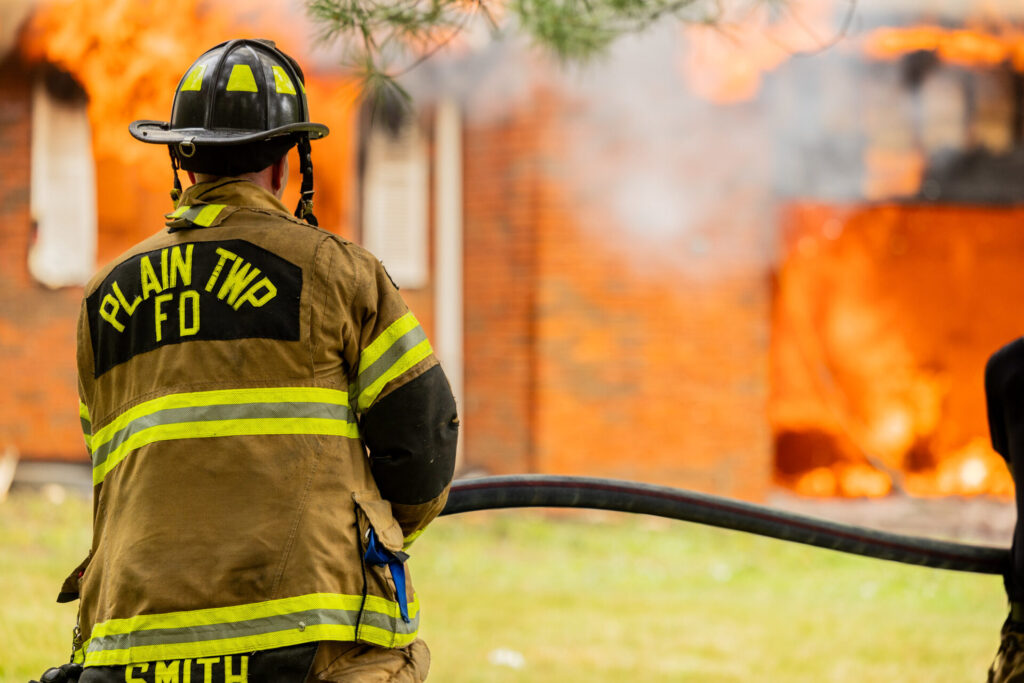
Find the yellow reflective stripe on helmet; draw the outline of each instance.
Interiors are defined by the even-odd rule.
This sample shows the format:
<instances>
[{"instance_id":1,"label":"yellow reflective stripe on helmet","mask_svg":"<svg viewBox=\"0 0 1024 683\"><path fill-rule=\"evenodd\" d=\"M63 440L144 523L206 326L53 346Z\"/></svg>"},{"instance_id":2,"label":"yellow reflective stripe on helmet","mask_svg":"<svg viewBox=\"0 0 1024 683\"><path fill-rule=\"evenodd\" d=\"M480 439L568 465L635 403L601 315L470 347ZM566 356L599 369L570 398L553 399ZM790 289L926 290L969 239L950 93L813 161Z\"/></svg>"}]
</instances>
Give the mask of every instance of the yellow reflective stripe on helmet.
<instances>
[{"instance_id":1,"label":"yellow reflective stripe on helmet","mask_svg":"<svg viewBox=\"0 0 1024 683\"><path fill-rule=\"evenodd\" d=\"M206 64L201 64L192 68L191 70L183 81L179 92L190 91L201 91L203 79L206 68Z\"/></svg>"},{"instance_id":2,"label":"yellow reflective stripe on helmet","mask_svg":"<svg viewBox=\"0 0 1024 683\"><path fill-rule=\"evenodd\" d=\"M358 426L352 418L346 391L316 387L278 387L268 388L236 389L174 394L151 400L128 410L94 433L91 442L94 484L102 482L106 475L134 450L159 441L234 436L313 434L358 438Z\"/></svg>"},{"instance_id":3,"label":"yellow reflective stripe on helmet","mask_svg":"<svg viewBox=\"0 0 1024 683\"><path fill-rule=\"evenodd\" d=\"M235 64L232 69L225 91L258 92L258 90L253 73L249 65L245 64Z\"/></svg>"},{"instance_id":4,"label":"yellow reflective stripe on helmet","mask_svg":"<svg viewBox=\"0 0 1024 683\"><path fill-rule=\"evenodd\" d=\"M242 605L160 614L141 615L125 619L113 619L97 624L85 646L85 666L122 665L134 662L215 656L327 640L353 641L357 638L387 647L404 647L417 637L420 604L415 600L409 605L410 623L403 622L397 602L374 596L317 593L307 595Z\"/></svg>"},{"instance_id":5,"label":"yellow reflective stripe on helmet","mask_svg":"<svg viewBox=\"0 0 1024 683\"><path fill-rule=\"evenodd\" d=\"M297 94L293 83L291 79L282 67L276 65L271 67L274 76L276 91L279 94L289 94L293 95Z\"/></svg>"}]
</instances>

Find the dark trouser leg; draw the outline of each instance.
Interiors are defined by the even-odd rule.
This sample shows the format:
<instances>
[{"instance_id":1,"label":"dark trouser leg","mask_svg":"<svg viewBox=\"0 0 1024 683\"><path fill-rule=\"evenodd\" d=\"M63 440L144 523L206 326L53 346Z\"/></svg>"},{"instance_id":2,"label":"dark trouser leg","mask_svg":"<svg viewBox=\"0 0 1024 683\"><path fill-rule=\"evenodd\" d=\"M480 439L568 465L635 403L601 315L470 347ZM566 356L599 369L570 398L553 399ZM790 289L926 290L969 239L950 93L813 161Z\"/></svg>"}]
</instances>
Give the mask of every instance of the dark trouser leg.
<instances>
[{"instance_id":1,"label":"dark trouser leg","mask_svg":"<svg viewBox=\"0 0 1024 683\"><path fill-rule=\"evenodd\" d=\"M1024 412L1024 337L1009 343L990 357L985 370L985 386L989 426L993 448L1006 460L1015 481L1017 517L1011 553L1011 563L1003 579L1011 606L1011 612L1002 629L1000 648L989 672L988 683L1024 683L1024 625L1021 612L1024 607L1024 530L1021 523L1021 512L1024 501Z\"/></svg>"},{"instance_id":2,"label":"dark trouser leg","mask_svg":"<svg viewBox=\"0 0 1024 683\"><path fill-rule=\"evenodd\" d=\"M1004 578L1007 594L1012 602L1024 602L1024 530L1021 523L1021 511L1024 504L1024 484L1021 480L1024 475L1024 338L1020 338L1004 346L991 356L985 369L985 386L990 434L993 447L1007 462L1015 482L1018 519L1015 529L1011 557L1011 568Z\"/></svg>"}]
</instances>

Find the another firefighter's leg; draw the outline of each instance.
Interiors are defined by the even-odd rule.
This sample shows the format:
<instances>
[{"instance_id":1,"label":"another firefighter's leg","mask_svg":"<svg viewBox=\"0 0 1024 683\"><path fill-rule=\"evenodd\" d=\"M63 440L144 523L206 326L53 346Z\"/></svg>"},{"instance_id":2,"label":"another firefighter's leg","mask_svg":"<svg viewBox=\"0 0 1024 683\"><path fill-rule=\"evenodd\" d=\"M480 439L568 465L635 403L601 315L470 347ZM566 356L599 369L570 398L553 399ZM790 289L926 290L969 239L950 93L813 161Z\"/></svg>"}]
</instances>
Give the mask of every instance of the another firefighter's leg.
<instances>
[{"instance_id":1,"label":"another firefighter's leg","mask_svg":"<svg viewBox=\"0 0 1024 683\"><path fill-rule=\"evenodd\" d=\"M1001 631L1001 644L989 673L989 683L1024 682L1024 527L1021 523L1021 511L1024 507L1024 413L1024 337L1002 347L989 359L985 372L985 386L990 433L993 447L1007 462L1015 482L1017 518L1011 553L1011 565L1003 579L1010 604L1010 613Z\"/></svg>"}]
</instances>

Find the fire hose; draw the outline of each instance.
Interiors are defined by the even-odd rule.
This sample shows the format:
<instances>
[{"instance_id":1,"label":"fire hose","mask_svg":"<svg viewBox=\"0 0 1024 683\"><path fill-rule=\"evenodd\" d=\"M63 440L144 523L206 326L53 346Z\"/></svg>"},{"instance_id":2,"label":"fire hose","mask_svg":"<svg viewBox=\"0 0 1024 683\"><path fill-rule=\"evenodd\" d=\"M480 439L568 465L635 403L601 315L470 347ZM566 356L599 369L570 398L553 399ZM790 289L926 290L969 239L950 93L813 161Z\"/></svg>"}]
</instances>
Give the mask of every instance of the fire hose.
<instances>
[{"instance_id":1,"label":"fire hose","mask_svg":"<svg viewBox=\"0 0 1024 683\"><path fill-rule=\"evenodd\" d=\"M539 475L515 475L462 480L453 483L447 504L441 514L448 515L490 509L537 507L598 509L651 515L739 531L873 558L954 571L1002 575L1010 565L1009 550L990 546L972 545L892 533L824 520L721 497L662 486L599 478Z\"/></svg>"}]
</instances>

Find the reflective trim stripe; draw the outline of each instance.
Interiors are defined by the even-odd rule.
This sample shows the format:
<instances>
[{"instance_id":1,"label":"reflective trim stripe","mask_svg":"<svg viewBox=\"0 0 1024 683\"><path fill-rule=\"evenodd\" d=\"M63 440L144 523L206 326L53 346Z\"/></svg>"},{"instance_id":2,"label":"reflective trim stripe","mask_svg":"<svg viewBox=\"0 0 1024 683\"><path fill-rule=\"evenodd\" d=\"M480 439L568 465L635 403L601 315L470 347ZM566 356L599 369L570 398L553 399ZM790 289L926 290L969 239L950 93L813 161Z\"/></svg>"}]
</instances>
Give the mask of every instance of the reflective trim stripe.
<instances>
[{"instance_id":1,"label":"reflective trim stripe","mask_svg":"<svg viewBox=\"0 0 1024 683\"><path fill-rule=\"evenodd\" d=\"M394 343L409 331L419 327L419 323L412 313L408 312L393 323L380 334L377 338L361 351L359 369L360 376L369 366L374 364Z\"/></svg>"},{"instance_id":2,"label":"reflective trim stripe","mask_svg":"<svg viewBox=\"0 0 1024 683\"><path fill-rule=\"evenodd\" d=\"M209 227L225 207L227 205L214 204L210 204L199 209L194 218L190 217L187 211L185 217L194 223L204 227Z\"/></svg>"},{"instance_id":3,"label":"reflective trim stripe","mask_svg":"<svg viewBox=\"0 0 1024 683\"><path fill-rule=\"evenodd\" d=\"M426 529L422 528L403 538L403 550L407 549L423 534Z\"/></svg>"},{"instance_id":4,"label":"reflective trim stripe","mask_svg":"<svg viewBox=\"0 0 1024 683\"><path fill-rule=\"evenodd\" d=\"M286 94L297 95L293 82L283 68L279 66L271 66L274 77L276 90L277 94Z\"/></svg>"},{"instance_id":5,"label":"reflective trim stripe","mask_svg":"<svg viewBox=\"0 0 1024 683\"><path fill-rule=\"evenodd\" d=\"M90 418L88 408L84 403L80 401L79 409L80 421L86 445L90 453L92 452L91 443L92 431Z\"/></svg>"},{"instance_id":6,"label":"reflective trim stripe","mask_svg":"<svg viewBox=\"0 0 1024 683\"><path fill-rule=\"evenodd\" d=\"M183 82L179 92L190 91L201 91L203 79L206 68L206 64L201 64L193 68L186 77Z\"/></svg>"},{"instance_id":7,"label":"reflective trim stripe","mask_svg":"<svg viewBox=\"0 0 1024 683\"><path fill-rule=\"evenodd\" d=\"M196 206L182 205L173 212L164 216L169 219L175 219L182 218L202 227L210 227L220 214L226 207L226 205L220 204L213 204L205 205L201 204Z\"/></svg>"},{"instance_id":8,"label":"reflective trim stripe","mask_svg":"<svg viewBox=\"0 0 1024 683\"><path fill-rule=\"evenodd\" d=\"M96 625L86 646L86 666L129 664L133 662L214 656L279 647L322 640L352 641L356 638L386 647L403 647L415 640L418 631L419 607L417 600L410 604L410 623L402 622L397 603L377 596L367 596L360 624L363 596L320 593L250 604L109 620Z\"/></svg>"},{"instance_id":9,"label":"reflective trim stripe","mask_svg":"<svg viewBox=\"0 0 1024 683\"><path fill-rule=\"evenodd\" d=\"M357 408L361 411L366 410L376 399L385 385L400 376L430 355L433 350L424 332L412 313L407 313L396 321L361 352L359 373L355 382L350 388L350 393L357 398Z\"/></svg>"},{"instance_id":10,"label":"reflective trim stripe","mask_svg":"<svg viewBox=\"0 0 1024 683\"><path fill-rule=\"evenodd\" d=\"M173 394L149 401L129 409L92 435L93 482L100 483L111 470L134 450L155 442L168 440L233 436L302 434L319 434L358 438L358 427L351 417L347 393L339 390L315 387L277 387L222 390L191 393Z\"/></svg>"},{"instance_id":11,"label":"reflective trim stripe","mask_svg":"<svg viewBox=\"0 0 1024 683\"><path fill-rule=\"evenodd\" d=\"M395 364L364 388L361 385L363 378L359 378L358 410L363 411L367 410L374 403L384 387L390 382L399 377L424 359L428 358L433 351L428 339L415 345L401 356Z\"/></svg>"},{"instance_id":12,"label":"reflective trim stripe","mask_svg":"<svg viewBox=\"0 0 1024 683\"><path fill-rule=\"evenodd\" d=\"M257 85L252 71L249 65L245 64L235 64L232 69L225 91L258 92Z\"/></svg>"}]
</instances>

